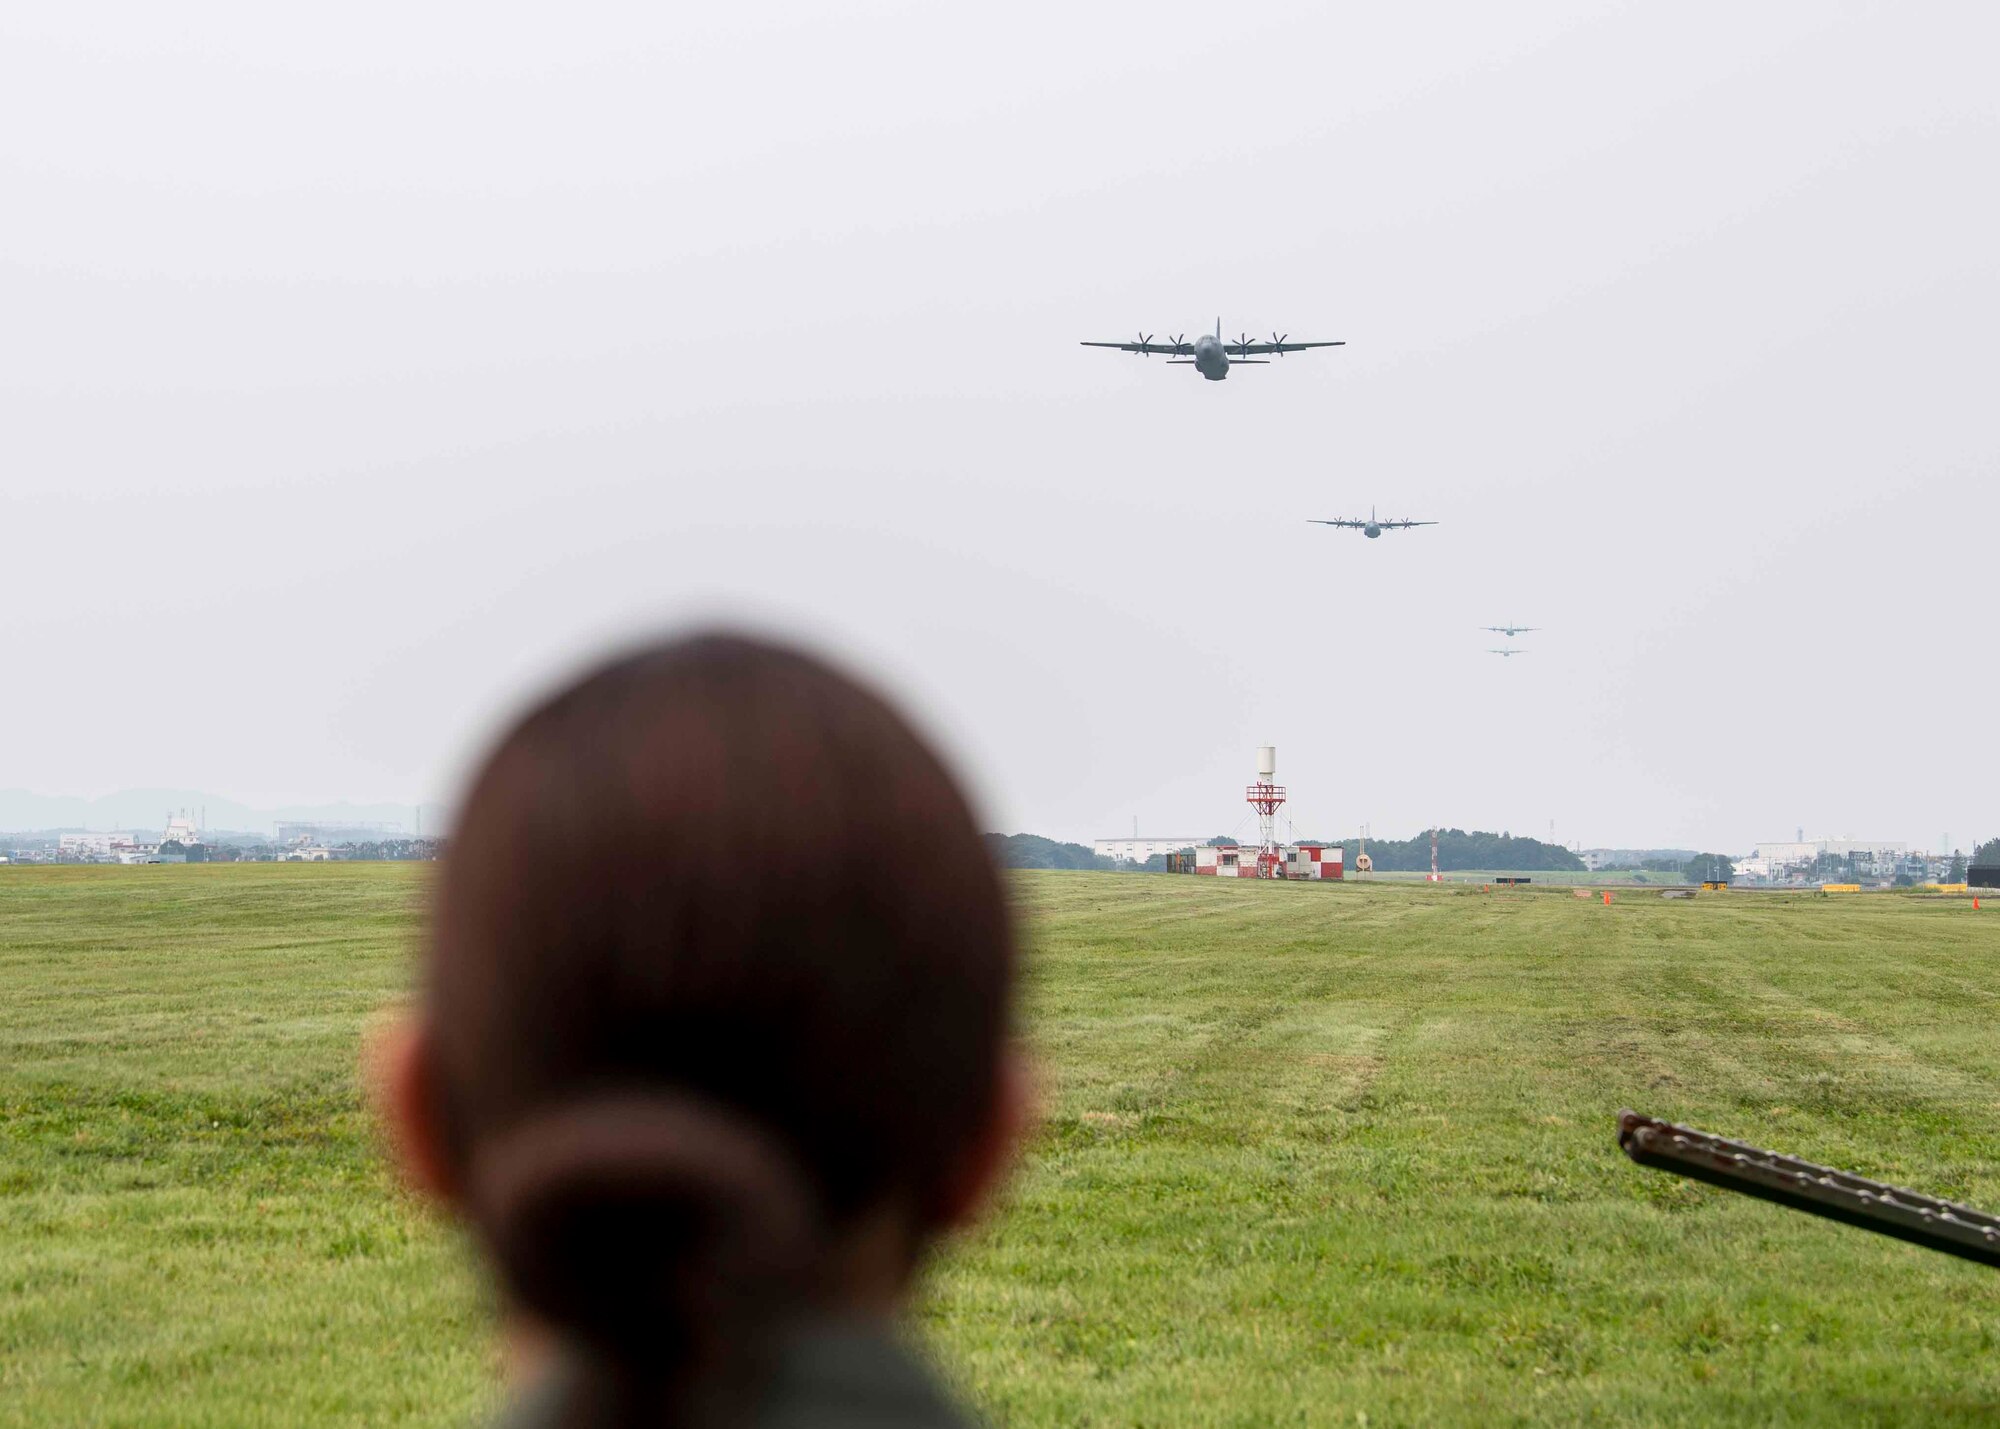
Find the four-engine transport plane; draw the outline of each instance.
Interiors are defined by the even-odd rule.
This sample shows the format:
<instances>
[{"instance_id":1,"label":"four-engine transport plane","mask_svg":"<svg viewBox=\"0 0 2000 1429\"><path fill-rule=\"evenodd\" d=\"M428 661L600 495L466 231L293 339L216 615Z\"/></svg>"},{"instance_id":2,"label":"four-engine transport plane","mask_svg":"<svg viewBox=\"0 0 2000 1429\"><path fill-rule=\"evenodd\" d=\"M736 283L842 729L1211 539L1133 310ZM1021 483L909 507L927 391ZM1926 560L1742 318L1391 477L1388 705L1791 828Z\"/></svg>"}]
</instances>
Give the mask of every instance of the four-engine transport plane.
<instances>
[{"instance_id":1,"label":"four-engine transport plane","mask_svg":"<svg viewBox=\"0 0 2000 1429\"><path fill-rule=\"evenodd\" d=\"M1508 625L1494 627L1481 627L1482 630L1493 633L1499 633L1511 639L1516 637L1520 634L1537 631L1539 627L1520 627Z\"/></svg>"},{"instance_id":2,"label":"four-engine transport plane","mask_svg":"<svg viewBox=\"0 0 2000 1429\"><path fill-rule=\"evenodd\" d=\"M1439 524L1434 521L1421 521L1401 519L1393 520L1377 518L1372 505L1370 517L1365 519L1330 519L1310 518L1310 524L1324 524L1335 527L1361 530L1368 539L1377 539L1385 529L1401 529Z\"/></svg>"},{"instance_id":3,"label":"four-engine transport plane","mask_svg":"<svg viewBox=\"0 0 2000 1429\"><path fill-rule=\"evenodd\" d=\"M1345 345L1344 341L1290 343L1287 335L1273 333L1271 341L1251 340L1244 333L1234 342L1224 342L1219 317L1214 335L1202 334L1190 344L1181 333L1168 342L1154 343L1152 334L1141 334L1132 342L1082 342L1084 346L1110 348L1139 355L1164 354L1172 365L1193 365L1204 378L1213 381L1225 381L1233 364L1268 365L1269 356L1317 348Z\"/></svg>"},{"instance_id":4,"label":"four-engine transport plane","mask_svg":"<svg viewBox=\"0 0 2000 1429\"><path fill-rule=\"evenodd\" d=\"M1509 657L1524 653L1529 653L1526 648L1490 648L1488 653L1492 653L1505 657Z\"/></svg>"}]
</instances>

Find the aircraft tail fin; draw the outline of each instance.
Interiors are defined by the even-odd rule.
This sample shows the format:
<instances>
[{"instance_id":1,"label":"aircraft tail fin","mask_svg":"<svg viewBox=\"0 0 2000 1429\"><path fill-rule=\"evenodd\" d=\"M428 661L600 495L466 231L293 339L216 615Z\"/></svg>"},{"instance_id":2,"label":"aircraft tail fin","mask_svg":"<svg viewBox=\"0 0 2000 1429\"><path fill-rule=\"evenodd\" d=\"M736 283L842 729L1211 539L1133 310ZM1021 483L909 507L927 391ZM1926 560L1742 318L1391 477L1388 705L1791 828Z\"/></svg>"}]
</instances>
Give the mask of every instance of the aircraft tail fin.
<instances>
[{"instance_id":1,"label":"aircraft tail fin","mask_svg":"<svg viewBox=\"0 0 2000 1429\"><path fill-rule=\"evenodd\" d=\"M1216 336L1219 341L1222 335L1222 324L1219 315L1216 321Z\"/></svg>"}]
</instances>

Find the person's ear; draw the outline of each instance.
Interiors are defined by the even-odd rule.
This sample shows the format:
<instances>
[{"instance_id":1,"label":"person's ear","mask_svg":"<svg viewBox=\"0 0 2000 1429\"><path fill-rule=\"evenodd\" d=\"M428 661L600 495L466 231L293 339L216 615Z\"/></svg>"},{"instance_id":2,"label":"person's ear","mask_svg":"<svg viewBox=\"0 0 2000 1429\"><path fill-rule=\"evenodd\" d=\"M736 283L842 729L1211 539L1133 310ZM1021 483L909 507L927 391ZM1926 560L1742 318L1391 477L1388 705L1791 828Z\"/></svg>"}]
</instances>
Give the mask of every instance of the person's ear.
<instances>
[{"instance_id":1,"label":"person's ear","mask_svg":"<svg viewBox=\"0 0 2000 1429\"><path fill-rule=\"evenodd\" d=\"M1008 1043L1001 1052L992 1107L984 1125L967 1144L941 1209L943 1229L961 1229L979 1218L1011 1170L1038 1117L1032 1067L1025 1051Z\"/></svg>"},{"instance_id":2,"label":"person's ear","mask_svg":"<svg viewBox=\"0 0 2000 1429\"><path fill-rule=\"evenodd\" d=\"M415 1013L403 1013L380 1022L363 1042L364 1075L374 1108L387 1133L396 1162L406 1182L419 1193L449 1208L456 1203L459 1189L444 1147L444 1138L438 1121L432 1050L427 1028Z\"/></svg>"}]
</instances>

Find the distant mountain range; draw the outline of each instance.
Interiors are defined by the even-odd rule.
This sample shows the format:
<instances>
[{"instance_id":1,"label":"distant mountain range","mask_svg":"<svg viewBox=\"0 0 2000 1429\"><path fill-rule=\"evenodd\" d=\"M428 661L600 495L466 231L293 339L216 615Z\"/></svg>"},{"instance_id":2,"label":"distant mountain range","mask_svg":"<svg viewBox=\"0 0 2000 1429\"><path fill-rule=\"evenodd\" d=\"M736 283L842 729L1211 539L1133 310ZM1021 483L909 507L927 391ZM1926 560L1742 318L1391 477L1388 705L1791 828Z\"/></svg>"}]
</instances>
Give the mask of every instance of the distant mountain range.
<instances>
[{"instance_id":1,"label":"distant mountain range","mask_svg":"<svg viewBox=\"0 0 2000 1429\"><path fill-rule=\"evenodd\" d=\"M188 810L213 831L272 833L279 821L383 823L405 833L414 833L419 805L341 802L259 809L194 790L155 788L123 790L97 798L43 795L20 789L0 789L0 831L19 833L56 830L155 831L163 829L170 814ZM441 832L445 813L439 805L420 806L424 833Z\"/></svg>"}]
</instances>

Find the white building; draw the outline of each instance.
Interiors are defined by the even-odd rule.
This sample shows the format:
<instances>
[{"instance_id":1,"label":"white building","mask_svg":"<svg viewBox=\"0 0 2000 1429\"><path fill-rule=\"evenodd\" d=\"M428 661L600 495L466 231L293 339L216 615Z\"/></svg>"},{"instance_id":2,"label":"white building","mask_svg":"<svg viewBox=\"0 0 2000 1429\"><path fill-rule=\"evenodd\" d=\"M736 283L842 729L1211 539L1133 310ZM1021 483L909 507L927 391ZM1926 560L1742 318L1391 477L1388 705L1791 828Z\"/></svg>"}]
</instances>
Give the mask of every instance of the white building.
<instances>
[{"instance_id":1,"label":"white building","mask_svg":"<svg viewBox=\"0 0 2000 1429\"><path fill-rule=\"evenodd\" d=\"M58 835L58 855L108 857L122 851L137 849L137 843L130 833L86 833Z\"/></svg>"},{"instance_id":2,"label":"white building","mask_svg":"<svg viewBox=\"0 0 2000 1429\"><path fill-rule=\"evenodd\" d=\"M1824 851L1836 856L1853 857L1856 862L1884 871L1892 869L1907 853L1907 844L1899 842L1882 842L1843 840L1825 840Z\"/></svg>"},{"instance_id":3,"label":"white building","mask_svg":"<svg viewBox=\"0 0 2000 1429\"><path fill-rule=\"evenodd\" d=\"M1580 850L1578 854L1588 871L1595 872L1610 869L1637 869L1649 864L1684 863L1696 857L1698 851L1674 849L1593 848Z\"/></svg>"},{"instance_id":4,"label":"white building","mask_svg":"<svg viewBox=\"0 0 2000 1429\"><path fill-rule=\"evenodd\" d=\"M1819 842L1785 842L1759 843L1754 849L1751 857L1774 870L1808 864L1814 861L1820 850Z\"/></svg>"},{"instance_id":5,"label":"white building","mask_svg":"<svg viewBox=\"0 0 2000 1429\"><path fill-rule=\"evenodd\" d=\"M1788 870L1804 869L1823 855L1853 859L1858 866L1877 873L1892 873L1908 852L1904 843L1845 839L1818 839L1814 840L1760 843L1756 846L1749 861L1763 866L1769 871L1763 876L1776 877Z\"/></svg>"},{"instance_id":6,"label":"white building","mask_svg":"<svg viewBox=\"0 0 2000 1429\"><path fill-rule=\"evenodd\" d=\"M1093 852L1099 856L1141 864L1155 855L1163 855L1206 844L1206 837L1192 836L1188 837L1102 838L1094 841Z\"/></svg>"}]
</instances>

